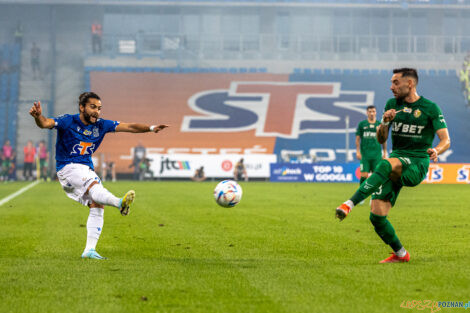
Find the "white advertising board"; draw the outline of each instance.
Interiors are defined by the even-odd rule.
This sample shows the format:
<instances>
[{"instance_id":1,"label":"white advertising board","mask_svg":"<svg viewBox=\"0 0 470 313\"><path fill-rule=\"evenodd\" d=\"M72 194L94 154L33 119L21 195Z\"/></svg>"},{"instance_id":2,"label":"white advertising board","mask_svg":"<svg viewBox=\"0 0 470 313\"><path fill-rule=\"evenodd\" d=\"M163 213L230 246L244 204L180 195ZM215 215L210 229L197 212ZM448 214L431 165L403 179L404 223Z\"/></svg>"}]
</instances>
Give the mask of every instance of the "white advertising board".
<instances>
[{"instance_id":1,"label":"white advertising board","mask_svg":"<svg viewBox=\"0 0 470 313\"><path fill-rule=\"evenodd\" d=\"M243 157L248 177L255 178L269 178L270 174L270 163L276 163L277 159L276 155L272 154L252 154L248 155L234 154L208 154L204 155L200 154L148 154L147 156L151 161L150 169L154 172L154 177L175 178L188 178L193 176L197 168L204 166L205 177L209 177L232 178L235 164Z\"/></svg>"}]
</instances>

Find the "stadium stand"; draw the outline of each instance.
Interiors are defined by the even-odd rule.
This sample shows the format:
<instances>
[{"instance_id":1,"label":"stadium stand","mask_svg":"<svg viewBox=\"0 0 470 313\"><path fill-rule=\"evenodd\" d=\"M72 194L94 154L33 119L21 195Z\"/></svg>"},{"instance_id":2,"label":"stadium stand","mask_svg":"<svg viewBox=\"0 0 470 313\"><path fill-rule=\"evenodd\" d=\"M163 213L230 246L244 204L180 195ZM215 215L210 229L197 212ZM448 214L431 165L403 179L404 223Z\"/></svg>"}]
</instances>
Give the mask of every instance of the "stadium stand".
<instances>
[{"instance_id":1,"label":"stadium stand","mask_svg":"<svg viewBox=\"0 0 470 313\"><path fill-rule=\"evenodd\" d=\"M16 147L17 135L17 130L16 126L17 122L17 112L19 92L19 88L20 50L20 46L17 44L3 44L1 46L1 56L0 61L1 65L0 82L0 138L2 142L9 139L13 147Z\"/></svg>"}]
</instances>

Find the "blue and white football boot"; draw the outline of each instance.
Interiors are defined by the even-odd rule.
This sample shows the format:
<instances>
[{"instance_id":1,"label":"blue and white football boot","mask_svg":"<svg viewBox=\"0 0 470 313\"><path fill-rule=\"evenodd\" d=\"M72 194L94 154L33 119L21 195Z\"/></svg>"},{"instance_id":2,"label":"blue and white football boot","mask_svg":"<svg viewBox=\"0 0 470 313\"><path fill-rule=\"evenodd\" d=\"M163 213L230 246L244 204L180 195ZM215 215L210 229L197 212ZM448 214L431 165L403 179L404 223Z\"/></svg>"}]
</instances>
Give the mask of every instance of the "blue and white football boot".
<instances>
[{"instance_id":1,"label":"blue and white football boot","mask_svg":"<svg viewBox=\"0 0 470 313\"><path fill-rule=\"evenodd\" d=\"M81 257L85 259L101 259L99 260L108 259L105 257L103 257L98 254L95 249L89 249L88 251L84 251Z\"/></svg>"}]
</instances>

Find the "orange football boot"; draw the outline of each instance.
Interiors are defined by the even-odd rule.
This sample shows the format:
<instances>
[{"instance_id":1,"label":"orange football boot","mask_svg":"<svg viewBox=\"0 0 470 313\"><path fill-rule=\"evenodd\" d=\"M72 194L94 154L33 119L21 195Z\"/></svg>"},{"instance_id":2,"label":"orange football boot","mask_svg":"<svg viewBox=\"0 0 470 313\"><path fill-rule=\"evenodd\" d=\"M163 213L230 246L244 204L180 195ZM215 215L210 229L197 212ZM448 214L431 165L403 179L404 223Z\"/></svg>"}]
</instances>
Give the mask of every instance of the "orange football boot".
<instances>
[{"instance_id":1,"label":"orange football boot","mask_svg":"<svg viewBox=\"0 0 470 313\"><path fill-rule=\"evenodd\" d=\"M344 203L337 208L336 209L336 218L340 219L341 222L347 215L348 215L351 210L351 207Z\"/></svg>"},{"instance_id":2,"label":"orange football boot","mask_svg":"<svg viewBox=\"0 0 470 313\"><path fill-rule=\"evenodd\" d=\"M405 256L404 257L400 257L396 255L396 254L392 252L390 257L387 258L379 262L380 263L398 263L409 262L410 258L410 255L408 251L407 251Z\"/></svg>"}]
</instances>

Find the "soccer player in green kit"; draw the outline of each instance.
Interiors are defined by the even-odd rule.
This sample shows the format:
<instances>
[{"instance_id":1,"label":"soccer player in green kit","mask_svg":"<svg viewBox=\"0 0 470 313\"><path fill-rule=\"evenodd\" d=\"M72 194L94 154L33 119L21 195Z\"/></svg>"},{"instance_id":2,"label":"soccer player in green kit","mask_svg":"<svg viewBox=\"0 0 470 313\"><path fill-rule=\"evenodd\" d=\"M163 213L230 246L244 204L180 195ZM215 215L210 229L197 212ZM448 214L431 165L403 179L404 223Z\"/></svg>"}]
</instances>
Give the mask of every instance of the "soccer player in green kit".
<instances>
[{"instance_id":1,"label":"soccer player in green kit","mask_svg":"<svg viewBox=\"0 0 470 313\"><path fill-rule=\"evenodd\" d=\"M371 105L366 108L367 119L359 122L356 132L356 155L358 160L360 160L360 169L361 175L360 180L360 184L367 179L370 172L373 172L378 163L386 156L386 143L383 143L381 151L381 146L376 137L377 127L381 124L376 119L376 110L375 106Z\"/></svg>"},{"instance_id":2,"label":"soccer player in green kit","mask_svg":"<svg viewBox=\"0 0 470 313\"><path fill-rule=\"evenodd\" d=\"M342 220L348 215L354 206L372 194L370 220L380 238L393 249L392 255L379 263L388 263L409 262L410 254L405 249L398 238L392 225L387 219L387 215L397 199L400 189L404 186L413 187L419 184L426 176L430 160L437 161L438 155L450 148L450 139L445 120L439 107L431 101L418 95L416 88L418 81L417 70L409 68L394 69L390 88L394 95L386 104L382 121L377 131L377 140L381 143L386 142L390 128L392 135L392 152L389 157L380 161L372 175L364 181L354 195L336 209L336 217ZM440 142L433 148L432 144L436 133Z\"/></svg>"}]
</instances>

